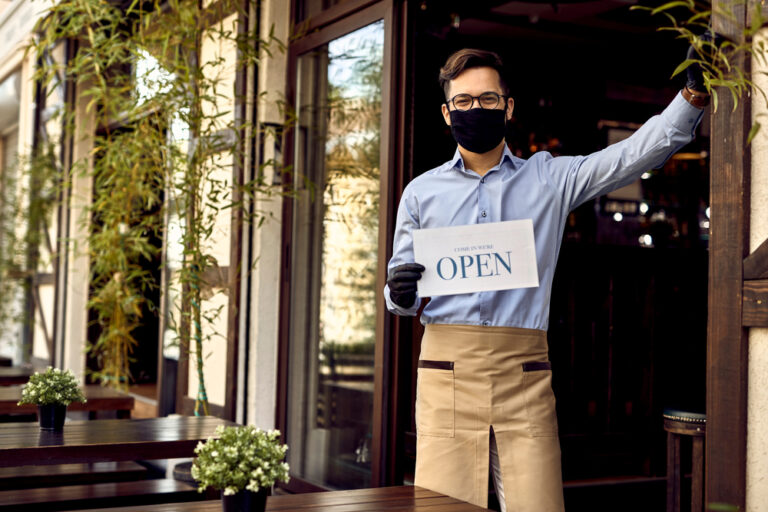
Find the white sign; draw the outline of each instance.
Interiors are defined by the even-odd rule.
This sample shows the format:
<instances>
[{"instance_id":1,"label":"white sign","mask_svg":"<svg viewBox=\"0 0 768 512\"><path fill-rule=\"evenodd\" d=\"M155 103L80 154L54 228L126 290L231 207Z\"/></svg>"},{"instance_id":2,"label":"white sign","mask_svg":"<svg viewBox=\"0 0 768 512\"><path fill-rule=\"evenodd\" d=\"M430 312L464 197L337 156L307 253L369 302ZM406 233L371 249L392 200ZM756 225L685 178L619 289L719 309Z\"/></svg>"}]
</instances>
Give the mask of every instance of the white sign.
<instances>
[{"instance_id":1,"label":"white sign","mask_svg":"<svg viewBox=\"0 0 768 512\"><path fill-rule=\"evenodd\" d=\"M413 231L414 258L416 262L424 265L426 269L417 283L419 296L426 297L518 288L539 287L532 219L418 230Z\"/></svg>"}]
</instances>

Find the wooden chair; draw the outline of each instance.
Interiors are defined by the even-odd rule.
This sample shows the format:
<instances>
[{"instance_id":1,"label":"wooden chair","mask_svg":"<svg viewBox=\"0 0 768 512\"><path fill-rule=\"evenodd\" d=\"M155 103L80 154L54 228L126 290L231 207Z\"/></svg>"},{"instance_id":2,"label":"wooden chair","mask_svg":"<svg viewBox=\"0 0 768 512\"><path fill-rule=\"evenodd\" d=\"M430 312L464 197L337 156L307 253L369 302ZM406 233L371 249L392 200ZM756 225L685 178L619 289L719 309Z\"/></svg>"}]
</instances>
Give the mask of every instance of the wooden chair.
<instances>
[{"instance_id":1,"label":"wooden chair","mask_svg":"<svg viewBox=\"0 0 768 512\"><path fill-rule=\"evenodd\" d=\"M681 442L684 437L692 439L691 502L691 512L703 512L704 448L704 444L706 428L706 415L697 413L673 409L665 409L663 414L664 422L664 428L667 433L667 512L681 512L681 493L683 476L681 458Z\"/></svg>"}]
</instances>

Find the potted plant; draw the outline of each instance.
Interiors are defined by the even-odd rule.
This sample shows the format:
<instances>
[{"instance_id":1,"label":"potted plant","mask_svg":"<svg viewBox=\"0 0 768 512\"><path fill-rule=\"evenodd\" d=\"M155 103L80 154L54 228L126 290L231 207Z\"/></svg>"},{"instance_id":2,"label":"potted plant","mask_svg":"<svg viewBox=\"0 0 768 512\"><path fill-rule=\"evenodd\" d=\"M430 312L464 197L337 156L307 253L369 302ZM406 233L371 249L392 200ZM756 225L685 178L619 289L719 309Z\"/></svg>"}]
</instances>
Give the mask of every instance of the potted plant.
<instances>
[{"instance_id":1,"label":"potted plant","mask_svg":"<svg viewBox=\"0 0 768 512\"><path fill-rule=\"evenodd\" d=\"M218 426L215 432L215 436L204 442L199 443L195 450L196 457L191 468L192 477L198 482L198 492L203 492L209 487L221 490L224 512L253 512L265 510L266 500L275 481L289 481L289 467L284 458L288 447L280 442L280 432L276 430L267 431L251 426Z\"/></svg>"},{"instance_id":2,"label":"potted plant","mask_svg":"<svg viewBox=\"0 0 768 512\"><path fill-rule=\"evenodd\" d=\"M38 408L38 416L41 430L59 431L63 429L67 406L72 402L87 402L85 397L74 374L71 370L63 371L58 368L49 367L43 372L37 372L31 376L27 384L23 386L21 399L17 404L36 404Z\"/></svg>"}]
</instances>

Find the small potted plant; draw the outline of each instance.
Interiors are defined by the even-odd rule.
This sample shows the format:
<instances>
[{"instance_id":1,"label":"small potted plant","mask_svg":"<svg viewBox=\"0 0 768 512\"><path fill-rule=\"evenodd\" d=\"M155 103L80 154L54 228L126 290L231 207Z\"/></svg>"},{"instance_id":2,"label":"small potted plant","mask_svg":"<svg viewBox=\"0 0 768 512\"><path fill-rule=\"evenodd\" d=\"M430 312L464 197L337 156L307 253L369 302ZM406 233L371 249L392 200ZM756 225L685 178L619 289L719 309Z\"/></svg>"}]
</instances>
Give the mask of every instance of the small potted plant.
<instances>
[{"instance_id":1,"label":"small potted plant","mask_svg":"<svg viewBox=\"0 0 768 512\"><path fill-rule=\"evenodd\" d=\"M36 404L38 408L38 416L41 430L59 431L63 429L67 406L72 402L86 402L85 397L72 370L62 371L57 368L48 367L43 373L37 372L31 376L27 384L23 386L21 399L17 404Z\"/></svg>"},{"instance_id":2,"label":"small potted plant","mask_svg":"<svg viewBox=\"0 0 768 512\"><path fill-rule=\"evenodd\" d=\"M276 430L267 431L251 426L218 426L215 432L215 436L204 442L199 443L195 450L196 457L191 468L191 475L198 483L198 492L203 492L210 487L221 491L224 512L260 512L265 510L267 497L276 481L289 481L289 467L284 458L288 447L280 442L280 432Z\"/></svg>"}]
</instances>

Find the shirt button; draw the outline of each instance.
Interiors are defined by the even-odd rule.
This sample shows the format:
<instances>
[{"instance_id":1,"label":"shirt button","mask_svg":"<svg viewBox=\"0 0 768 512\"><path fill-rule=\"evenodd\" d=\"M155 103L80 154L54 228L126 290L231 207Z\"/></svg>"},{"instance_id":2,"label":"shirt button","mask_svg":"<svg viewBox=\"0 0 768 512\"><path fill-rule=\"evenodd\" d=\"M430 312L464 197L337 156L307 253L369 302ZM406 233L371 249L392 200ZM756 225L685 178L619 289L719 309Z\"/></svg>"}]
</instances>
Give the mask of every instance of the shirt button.
<instances>
[{"instance_id":1,"label":"shirt button","mask_svg":"<svg viewBox=\"0 0 768 512\"><path fill-rule=\"evenodd\" d=\"M486 321L488 320L484 321L483 322L483 326L490 326L490 321Z\"/></svg>"},{"instance_id":2,"label":"shirt button","mask_svg":"<svg viewBox=\"0 0 768 512\"><path fill-rule=\"evenodd\" d=\"M482 211L481 214L482 217L486 217L487 215L486 211Z\"/></svg>"}]
</instances>

